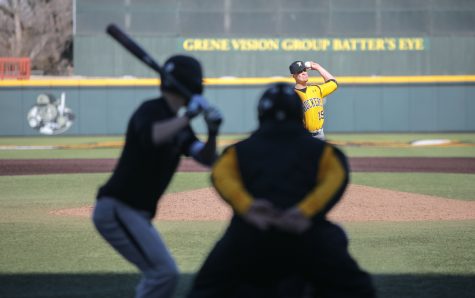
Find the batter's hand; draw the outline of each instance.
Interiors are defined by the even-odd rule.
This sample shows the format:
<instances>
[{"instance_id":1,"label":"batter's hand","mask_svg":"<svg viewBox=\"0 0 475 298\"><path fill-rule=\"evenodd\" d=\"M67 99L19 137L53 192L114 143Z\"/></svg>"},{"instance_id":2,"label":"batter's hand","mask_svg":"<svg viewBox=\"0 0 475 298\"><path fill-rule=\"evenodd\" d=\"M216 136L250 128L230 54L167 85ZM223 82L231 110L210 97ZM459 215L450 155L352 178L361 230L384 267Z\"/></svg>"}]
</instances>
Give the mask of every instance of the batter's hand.
<instances>
[{"instance_id":1,"label":"batter's hand","mask_svg":"<svg viewBox=\"0 0 475 298\"><path fill-rule=\"evenodd\" d=\"M311 220L304 216L302 212L296 207L294 207L284 211L278 218L276 218L273 224L277 229L290 233L295 234L300 234L306 231L312 224Z\"/></svg>"},{"instance_id":2,"label":"batter's hand","mask_svg":"<svg viewBox=\"0 0 475 298\"><path fill-rule=\"evenodd\" d=\"M185 114L189 119L191 119L195 117L208 108L209 106L208 102L204 96L200 95L193 95L190 100L187 106L187 110Z\"/></svg>"},{"instance_id":3,"label":"batter's hand","mask_svg":"<svg viewBox=\"0 0 475 298\"><path fill-rule=\"evenodd\" d=\"M216 135L218 132L223 119L222 115L218 109L212 106L209 106L205 111L205 119L208 129L208 133L211 134Z\"/></svg>"},{"instance_id":4,"label":"batter's hand","mask_svg":"<svg viewBox=\"0 0 475 298\"><path fill-rule=\"evenodd\" d=\"M256 227L260 230L266 230L270 228L275 219L276 215L276 211L273 205L268 201L264 199L256 199L252 204L248 211L244 214L242 216L248 223Z\"/></svg>"}]
</instances>

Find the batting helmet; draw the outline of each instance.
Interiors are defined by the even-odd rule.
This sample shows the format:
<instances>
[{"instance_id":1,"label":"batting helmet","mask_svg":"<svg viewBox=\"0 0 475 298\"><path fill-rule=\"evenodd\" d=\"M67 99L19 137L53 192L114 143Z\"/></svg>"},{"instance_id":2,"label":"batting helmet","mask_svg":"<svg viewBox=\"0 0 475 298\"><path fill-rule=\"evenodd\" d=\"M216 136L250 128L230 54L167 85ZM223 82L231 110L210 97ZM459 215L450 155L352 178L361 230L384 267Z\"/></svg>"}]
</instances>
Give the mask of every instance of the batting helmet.
<instances>
[{"instance_id":1,"label":"batting helmet","mask_svg":"<svg viewBox=\"0 0 475 298\"><path fill-rule=\"evenodd\" d=\"M303 117L303 113L302 104L292 85L285 83L278 83L272 85L264 92L259 101L258 106L258 114L259 122L261 123L268 120L275 120L280 121L291 120L302 121Z\"/></svg>"},{"instance_id":2,"label":"batting helmet","mask_svg":"<svg viewBox=\"0 0 475 298\"><path fill-rule=\"evenodd\" d=\"M203 73L201 65L199 61L194 58L190 56L180 55L176 55L169 58L165 63L163 68L165 72L172 76L176 80L189 90L189 92L193 94L202 94L203 90ZM180 90L175 86L165 79L161 85L161 91L169 91L181 94Z\"/></svg>"}]
</instances>

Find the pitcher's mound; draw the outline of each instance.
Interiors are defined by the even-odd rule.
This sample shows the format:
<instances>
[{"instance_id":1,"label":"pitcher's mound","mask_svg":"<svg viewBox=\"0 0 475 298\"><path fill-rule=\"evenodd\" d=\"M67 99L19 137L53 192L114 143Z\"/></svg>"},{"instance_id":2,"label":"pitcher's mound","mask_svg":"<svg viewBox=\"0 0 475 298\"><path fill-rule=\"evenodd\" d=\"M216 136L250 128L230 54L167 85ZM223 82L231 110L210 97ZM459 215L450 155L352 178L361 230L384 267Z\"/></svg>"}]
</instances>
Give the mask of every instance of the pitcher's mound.
<instances>
[{"instance_id":1,"label":"pitcher's mound","mask_svg":"<svg viewBox=\"0 0 475 298\"><path fill-rule=\"evenodd\" d=\"M401 192L358 185L350 185L345 195L329 214L330 219L336 221L409 221L440 220L458 220L475 219L475 202L454 200L418 194ZM176 193L165 195L160 201L156 220L194 221L227 220L231 217L231 210L227 204L223 202L212 188L205 188L196 190ZM51 211L53 215L91 217L92 206L78 208L64 209Z\"/></svg>"}]
</instances>

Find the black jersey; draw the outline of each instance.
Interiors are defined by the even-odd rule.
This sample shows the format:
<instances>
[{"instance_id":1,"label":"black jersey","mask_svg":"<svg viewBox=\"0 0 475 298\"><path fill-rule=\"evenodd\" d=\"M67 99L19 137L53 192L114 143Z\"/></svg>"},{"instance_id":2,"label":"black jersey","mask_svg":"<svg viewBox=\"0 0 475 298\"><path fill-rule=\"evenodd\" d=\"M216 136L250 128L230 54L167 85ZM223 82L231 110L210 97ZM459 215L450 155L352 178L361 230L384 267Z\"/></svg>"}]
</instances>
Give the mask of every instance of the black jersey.
<instances>
[{"instance_id":1,"label":"black jersey","mask_svg":"<svg viewBox=\"0 0 475 298\"><path fill-rule=\"evenodd\" d=\"M152 144L152 123L168 119L176 116L162 97L144 102L134 113L129 121L125 143L121 156L111 177L98 191L98 198L106 196L115 198L134 208L146 211L155 216L157 203L160 197L164 192L170 181L179 163L181 154L188 155L189 149L192 143L198 140L190 126L188 126L181 131L171 140L159 145Z\"/></svg>"}]
</instances>

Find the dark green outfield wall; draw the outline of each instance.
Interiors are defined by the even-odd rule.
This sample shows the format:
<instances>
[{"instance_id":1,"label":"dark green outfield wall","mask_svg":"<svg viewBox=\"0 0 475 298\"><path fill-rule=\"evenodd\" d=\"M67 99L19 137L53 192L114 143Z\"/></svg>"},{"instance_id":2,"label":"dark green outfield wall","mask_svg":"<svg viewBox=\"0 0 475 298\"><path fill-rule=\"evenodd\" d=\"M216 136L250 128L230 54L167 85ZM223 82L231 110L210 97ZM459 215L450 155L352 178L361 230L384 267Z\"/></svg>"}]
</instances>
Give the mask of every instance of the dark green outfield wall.
<instances>
[{"instance_id":1,"label":"dark green outfield wall","mask_svg":"<svg viewBox=\"0 0 475 298\"><path fill-rule=\"evenodd\" d=\"M475 74L475 1L471 0L229 0L183 0L167 1L145 0L76 0L76 29L74 41L74 72L79 75L96 76L117 76L130 75L140 77L155 76L103 33L108 23L115 23L129 33L155 57L162 62L171 54L184 53L196 56L203 62L207 77L235 76L240 77L264 77L288 75L288 64L296 60L313 60L319 62L337 76L363 76Z\"/></svg>"},{"instance_id":2,"label":"dark green outfield wall","mask_svg":"<svg viewBox=\"0 0 475 298\"><path fill-rule=\"evenodd\" d=\"M475 38L458 36L444 37L429 37L425 36L410 38L395 37L369 38L349 38L345 37L317 39L295 38L236 38L188 39L169 37L155 37L136 35L135 39L161 63L172 54L185 54L194 56L202 62L207 77L233 76L238 77L264 77L289 75L288 65L295 60L310 60L318 62L333 74L339 76L363 76L380 75L384 76L403 75L418 75L475 74ZM128 53L109 37L104 35L76 35L75 40L75 74L89 76L121 76L152 77L156 75ZM293 44L310 45L321 42L329 43L327 51L286 51L281 48ZM237 50L233 49L246 46L255 48L276 45L280 50ZM386 47L397 46L396 50L361 50L362 47L377 46ZM208 49L220 45L228 50L188 50L184 48L202 46ZM400 50L410 46L415 48L412 50ZM357 50L350 50L353 46Z\"/></svg>"},{"instance_id":3,"label":"dark green outfield wall","mask_svg":"<svg viewBox=\"0 0 475 298\"><path fill-rule=\"evenodd\" d=\"M325 128L327 132L435 132L458 131L475 131L475 83L459 84L352 85L341 85L339 90L328 98L326 106L326 121ZM43 92L52 93L59 97L61 92L66 92L66 106L72 109L77 119L66 135L88 135L123 134L129 117L142 100L156 96L159 92L154 87L57 87L0 87L0 135L39 135L36 131L29 127L26 118L29 109L35 104L37 95ZM224 86L212 85L207 87L206 94L212 103L217 105L223 112L225 118L222 133L246 133L252 131L257 125L256 107L257 99L263 90L263 86ZM200 117L193 124L198 132L205 132L204 123Z\"/></svg>"}]
</instances>

